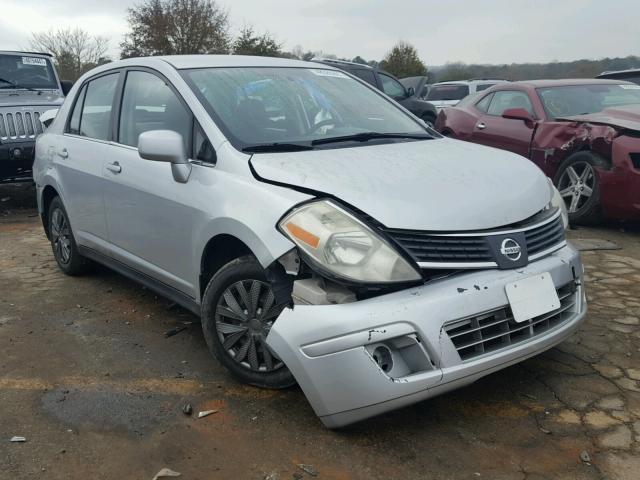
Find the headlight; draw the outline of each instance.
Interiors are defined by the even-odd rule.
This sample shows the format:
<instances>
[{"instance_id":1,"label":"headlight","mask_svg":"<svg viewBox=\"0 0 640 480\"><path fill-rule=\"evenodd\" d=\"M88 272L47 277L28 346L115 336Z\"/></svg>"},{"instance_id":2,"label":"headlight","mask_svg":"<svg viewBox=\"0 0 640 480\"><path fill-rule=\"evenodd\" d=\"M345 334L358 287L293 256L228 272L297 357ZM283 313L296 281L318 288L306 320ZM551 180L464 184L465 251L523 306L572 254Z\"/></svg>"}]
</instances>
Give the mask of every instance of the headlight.
<instances>
[{"instance_id":1,"label":"headlight","mask_svg":"<svg viewBox=\"0 0 640 480\"><path fill-rule=\"evenodd\" d=\"M565 201L561 196L557 188L552 183L551 179L548 179L551 192L551 200L549 204L549 208L560 208L564 227L566 229L568 228L569 222L567 210Z\"/></svg>"},{"instance_id":2,"label":"headlight","mask_svg":"<svg viewBox=\"0 0 640 480\"><path fill-rule=\"evenodd\" d=\"M301 251L317 266L340 278L351 281L370 283L383 283L402 282L419 280L421 276L403 257L380 236L366 225L331 201L323 200L303 205L293 210L283 218L279 224L279 229L298 246Z\"/></svg>"}]
</instances>

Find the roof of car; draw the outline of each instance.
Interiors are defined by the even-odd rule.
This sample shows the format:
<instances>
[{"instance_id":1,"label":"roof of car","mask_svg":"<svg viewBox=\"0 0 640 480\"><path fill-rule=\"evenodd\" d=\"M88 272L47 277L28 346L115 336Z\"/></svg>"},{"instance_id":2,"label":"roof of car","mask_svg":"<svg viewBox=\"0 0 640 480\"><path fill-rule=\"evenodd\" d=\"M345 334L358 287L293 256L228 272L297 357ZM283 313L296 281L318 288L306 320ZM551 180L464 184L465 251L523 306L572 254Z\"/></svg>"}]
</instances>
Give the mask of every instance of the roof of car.
<instances>
[{"instance_id":1,"label":"roof of car","mask_svg":"<svg viewBox=\"0 0 640 480\"><path fill-rule=\"evenodd\" d=\"M580 85L586 85L632 83L621 80L593 79L577 78L579 79L557 79L535 80L529 80L512 82L512 84L535 88L554 87Z\"/></svg>"},{"instance_id":2,"label":"roof of car","mask_svg":"<svg viewBox=\"0 0 640 480\"><path fill-rule=\"evenodd\" d=\"M438 82L433 84L433 86L446 85L468 85L474 83L485 83L489 82L502 83L510 82L508 80L502 79L492 79L486 78L488 79L474 79L466 80L448 81Z\"/></svg>"},{"instance_id":3,"label":"roof of car","mask_svg":"<svg viewBox=\"0 0 640 480\"><path fill-rule=\"evenodd\" d=\"M310 61L314 62L326 64L335 64L340 68L344 69L345 68L364 69L375 70L371 65L355 62L344 60L335 59L327 58L315 57Z\"/></svg>"},{"instance_id":4,"label":"roof of car","mask_svg":"<svg viewBox=\"0 0 640 480\"><path fill-rule=\"evenodd\" d=\"M622 74L631 73L638 73L640 72L640 68L632 68L630 69L606 71L605 71L599 74L596 78L601 76L610 75Z\"/></svg>"},{"instance_id":5,"label":"roof of car","mask_svg":"<svg viewBox=\"0 0 640 480\"><path fill-rule=\"evenodd\" d=\"M258 56L230 55L171 55L167 56L152 57L165 61L173 66L177 69L198 68L223 67L288 67L311 68L318 68L318 64L304 61L282 58Z\"/></svg>"},{"instance_id":6,"label":"roof of car","mask_svg":"<svg viewBox=\"0 0 640 480\"><path fill-rule=\"evenodd\" d=\"M44 52L22 51L16 51L0 50L0 54L4 54L23 55L37 55L41 56L52 57L52 54Z\"/></svg>"}]
</instances>

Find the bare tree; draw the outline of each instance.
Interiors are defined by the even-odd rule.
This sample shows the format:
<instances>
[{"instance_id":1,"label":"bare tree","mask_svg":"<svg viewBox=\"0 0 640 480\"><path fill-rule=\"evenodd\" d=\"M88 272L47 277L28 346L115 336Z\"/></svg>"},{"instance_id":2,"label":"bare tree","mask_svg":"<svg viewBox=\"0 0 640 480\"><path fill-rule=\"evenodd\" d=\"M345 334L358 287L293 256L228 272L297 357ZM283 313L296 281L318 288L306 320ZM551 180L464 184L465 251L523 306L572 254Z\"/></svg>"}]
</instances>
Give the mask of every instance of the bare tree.
<instances>
[{"instance_id":1,"label":"bare tree","mask_svg":"<svg viewBox=\"0 0 640 480\"><path fill-rule=\"evenodd\" d=\"M77 79L82 74L95 66L110 61L106 56L108 48L108 38L101 36L93 36L81 28L52 30L46 32L32 33L30 44L30 49L49 53L53 55L59 75L63 78L73 80Z\"/></svg>"},{"instance_id":2,"label":"bare tree","mask_svg":"<svg viewBox=\"0 0 640 480\"><path fill-rule=\"evenodd\" d=\"M174 54L228 53L230 45L228 13L213 0L146 0L128 10L128 21L130 30L121 46L121 57L145 56Z\"/></svg>"}]
</instances>

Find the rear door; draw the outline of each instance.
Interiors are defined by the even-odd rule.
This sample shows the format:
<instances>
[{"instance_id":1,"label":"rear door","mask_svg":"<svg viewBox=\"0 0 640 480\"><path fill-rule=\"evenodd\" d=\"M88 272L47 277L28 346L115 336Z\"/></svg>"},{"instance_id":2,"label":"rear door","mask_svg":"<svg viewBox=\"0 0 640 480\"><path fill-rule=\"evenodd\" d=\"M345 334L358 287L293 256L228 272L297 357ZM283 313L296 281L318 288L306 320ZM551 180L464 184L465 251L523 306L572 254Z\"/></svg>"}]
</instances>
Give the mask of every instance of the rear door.
<instances>
[{"instance_id":1,"label":"rear door","mask_svg":"<svg viewBox=\"0 0 640 480\"><path fill-rule=\"evenodd\" d=\"M144 160L138 154L138 137L141 133L152 130L171 130L182 134L188 153L191 149L194 121L191 113L186 105L164 78L152 71L132 69L126 72L118 121L115 126L116 134L103 170L105 185L105 206L111 251L110 255L132 268L193 297L195 293L195 287L192 282L191 262L185 262L184 251L191 249L194 226L197 222L197 210L191 206L198 203L189 197L190 184L175 182L169 163Z\"/></svg>"},{"instance_id":2,"label":"rear door","mask_svg":"<svg viewBox=\"0 0 640 480\"><path fill-rule=\"evenodd\" d=\"M75 100L63 135L58 145L54 161L58 172L64 202L78 243L104 252L107 241L107 233L103 197L103 181L102 174L103 162L109 148L109 141L111 133L111 118L116 89L120 72L110 72L95 78L91 79L82 86Z\"/></svg>"},{"instance_id":3,"label":"rear door","mask_svg":"<svg viewBox=\"0 0 640 480\"><path fill-rule=\"evenodd\" d=\"M528 127L523 120L506 119L501 116L504 111L510 108L524 108L535 118L533 107L530 98L526 92L518 90L498 90L482 98L474 107L480 113L473 130L470 140L474 142L497 148L508 150L529 158L530 145L534 128Z\"/></svg>"}]
</instances>

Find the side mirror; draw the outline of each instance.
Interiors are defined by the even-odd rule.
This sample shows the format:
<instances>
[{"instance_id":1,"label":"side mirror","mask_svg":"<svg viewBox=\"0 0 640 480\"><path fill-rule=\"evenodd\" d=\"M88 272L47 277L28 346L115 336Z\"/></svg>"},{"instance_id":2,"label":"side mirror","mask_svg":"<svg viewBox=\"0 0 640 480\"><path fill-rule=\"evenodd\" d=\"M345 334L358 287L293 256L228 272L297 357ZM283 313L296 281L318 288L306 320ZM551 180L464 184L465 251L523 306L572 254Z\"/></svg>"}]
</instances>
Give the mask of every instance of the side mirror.
<instances>
[{"instance_id":1,"label":"side mirror","mask_svg":"<svg viewBox=\"0 0 640 480\"><path fill-rule=\"evenodd\" d=\"M51 110L47 110L40 115L39 119L45 130L49 127L57 115L58 111L58 109L49 109Z\"/></svg>"},{"instance_id":2,"label":"side mirror","mask_svg":"<svg viewBox=\"0 0 640 480\"><path fill-rule=\"evenodd\" d=\"M415 95L415 88L411 86L407 88L407 97L411 97Z\"/></svg>"},{"instance_id":3,"label":"side mirror","mask_svg":"<svg viewBox=\"0 0 640 480\"><path fill-rule=\"evenodd\" d=\"M64 96L67 96L72 87L73 87L74 83L73 81L65 80L61 80L61 86L62 92Z\"/></svg>"},{"instance_id":4,"label":"side mirror","mask_svg":"<svg viewBox=\"0 0 640 480\"><path fill-rule=\"evenodd\" d=\"M191 168L185 148L182 135L174 131L168 130L153 130L141 133L139 136L138 143L138 152L140 157L147 160L170 163L173 176L175 180L181 183L186 183L191 172Z\"/></svg>"},{"instance_id":5,"label":"side mirror","mask_svg":"<svg viewBox=\"0 0 640 480\"><path fill-rule=\"evenodd\" d=\"M528 127L532 128L534 123L534 118L526 109L518 107L520 108L510 108L503 111L502 117L507 119L522 120Z\"/></svg>"}]
</instances>

